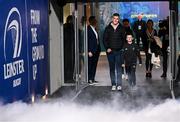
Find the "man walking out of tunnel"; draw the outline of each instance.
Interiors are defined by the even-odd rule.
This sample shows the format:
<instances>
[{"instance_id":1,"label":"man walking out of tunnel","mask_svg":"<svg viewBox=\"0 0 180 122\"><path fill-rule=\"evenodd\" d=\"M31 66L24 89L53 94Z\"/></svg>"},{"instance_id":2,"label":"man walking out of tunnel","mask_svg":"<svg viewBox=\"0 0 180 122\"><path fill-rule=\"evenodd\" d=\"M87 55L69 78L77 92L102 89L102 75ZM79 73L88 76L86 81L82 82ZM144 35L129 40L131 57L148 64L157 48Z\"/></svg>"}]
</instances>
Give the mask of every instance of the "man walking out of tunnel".
<instances>
[{"instance_id":1,"label":"man walking out of tunnel","mask_svg":"<svg viewBox=\"0 0 180 122\"><path fill-rule=\"evenodd\" d=\"M122 90L122 67L121 69L123 59L122 58L122 48L123 48L125 32L122 25L119 22L119 15L118 13L114 13L112 17L112 22L106 27L104 32L103 39L104 46L106 50L108 60L110 69L110 75L112 86L112 90Z\"/></svg>"},{"instance_id":2,"label":"man walking out of tunnel","mask_svg":"<svg viewBox=\"0 0 180 122\"><path fill-rule=\"evenodd\" d=\"M96 30L97 23L97 19L96 21L95 16L90 16L89 19L90 26L89 24L88 29L88 83L90 84L98 82L96 80L95 82L95 78L97 63L99 58L100 50L100 46L98 34Z\"/></svg>"}]
</instances>

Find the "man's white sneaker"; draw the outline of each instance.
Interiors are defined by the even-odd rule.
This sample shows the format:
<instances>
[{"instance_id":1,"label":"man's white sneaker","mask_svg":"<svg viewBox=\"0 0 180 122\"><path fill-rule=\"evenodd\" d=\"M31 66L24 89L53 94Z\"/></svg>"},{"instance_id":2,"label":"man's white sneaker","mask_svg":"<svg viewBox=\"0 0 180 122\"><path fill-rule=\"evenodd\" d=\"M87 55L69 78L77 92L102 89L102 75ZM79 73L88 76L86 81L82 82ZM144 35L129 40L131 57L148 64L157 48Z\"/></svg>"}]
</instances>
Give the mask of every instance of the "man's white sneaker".
<instances>
[{"instance_id":1,"label":"man's white sneaker","mask_svg":"<svg viewBox=\"0 0 180 122\"><path fill-rule=\"evenodd\" d=\"M116 86L112 86L111 90L114 91L116 90Z\"/></svg>"},{"instance_id":2,"label":"man's white sneaker","mask_svg":"<svg viewBox=\"0 0 180 122\"><path fill-rule=\"evenodd\" d=\"M92 82L94 85L98 84L98 81L93 80Z\"/></svg>"},{"instance_id":3,"label":"man's white sneaker","mask_svg":"<svg viewBox=\"0 0 180 122\"><path fill-rule=\"evenodd\" d=\"M117 90L119 91L123 89L122 88L121 86L117 86Z\"/></svg>"},{"instance_id":4,"label":"man's white sneaker","mask_svg":"<svg viewBox=\"0 0 180 122\"><path fill-rule=\"evenodd\" d=\"M90 81L89 79L88 84L90 85L94 85L91 79Z\"/></svg>"}]
</instances>

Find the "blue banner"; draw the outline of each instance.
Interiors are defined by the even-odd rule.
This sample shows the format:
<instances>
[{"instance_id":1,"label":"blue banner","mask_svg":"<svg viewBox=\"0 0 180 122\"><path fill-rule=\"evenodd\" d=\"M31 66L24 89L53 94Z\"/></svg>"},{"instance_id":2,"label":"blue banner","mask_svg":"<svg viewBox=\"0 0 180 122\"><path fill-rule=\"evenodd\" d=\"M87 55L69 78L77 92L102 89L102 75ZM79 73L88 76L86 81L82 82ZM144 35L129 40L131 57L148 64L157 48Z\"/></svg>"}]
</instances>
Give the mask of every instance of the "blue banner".
<instances>
[{"instance_id":1,"label":"blue banner","mask_svg":"<svg viewBox=\"0 0 180 122\"><path fill-rule=\"evenodd\" d=\"M31 94L39 94L43 95L45 91L48 87L48 63L48 0L37 0L30 0L32 1L27 1L27 9L28 35L28 44L30 48L29 47L28 53L30 57L29 59L30 61L30 68L29 66L30 74L30 86Z\"/></svg>"},{"instance_id":2,"label":"blue banner","mask_svg":"<svg viewBox=\"0 0 180 122\"><path fill-rule=\"evenodd\" d=\"M32 94L41 94L41 95L45 94L45 90L48 86L48 0L37 0L39 1L33 0L29 1L23 0L14 1L0 0L0 11L3 11L0 15L0 99L6 102L9 102L17 100L26 98Z\"/></svg>"}]
</instances>

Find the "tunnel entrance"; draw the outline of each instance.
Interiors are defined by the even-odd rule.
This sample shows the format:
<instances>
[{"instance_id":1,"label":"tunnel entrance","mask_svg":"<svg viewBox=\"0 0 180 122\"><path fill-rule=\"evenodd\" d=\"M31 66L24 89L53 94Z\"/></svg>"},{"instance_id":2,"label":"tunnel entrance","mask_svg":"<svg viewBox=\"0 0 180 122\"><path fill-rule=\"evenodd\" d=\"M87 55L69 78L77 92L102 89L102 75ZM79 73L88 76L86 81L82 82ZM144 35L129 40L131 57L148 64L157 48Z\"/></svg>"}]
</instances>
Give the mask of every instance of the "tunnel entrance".
<instances>
[{"instance_id":1,"label":"tunnel entrance","mask_svg":"<svg viewBox=\"0 0 180 122\"><path fill-rule=\"evenodd\" d=\"M175 35L170 35L173 33L170 33L169 40L171 50L168 57L168 63L169 61L167 75L166 79L160 77L162 73L162 63L161 68L157 69L153 68L152 75L152 79L146 79L145 74L145 64L141 67L137 67L137 84L139 89L143 89L150 92L154 91L153 94L156 94L159 89L160 94L169 93L173 96L174 94L174 82L177 72L176 64L177 56L179 52L179 42L177 39L177 21L175 21L177 18L177 14L176 16L177 9L171 7L169 10L170 5L169 1L165 1L159 2L160 1L146 2L110 2L104 1L106 2L100 1L102 2L93 2L87 3L83 2L67 3L64 7L63 15L64 13L64 23L65 19L68 15L73 15L74 17L73 21L74 25L74 52L72 52L74 55L74 60L71 60L74 64L73 74L71 78L71 83L76 84L76 91L80 91L88 86L89 88L88 79L88 67L87 63L88 59L87 51L88 53L87 36L87 24L88 26L87 18L92 15L98 19L98 31L101 40L105 26L111 21L111 15L116 12L121 14L121 18L120 16L121 21L126 18L130 20L131 26L133 26L133 23L139 13L143 13L145 22L146 20L151 19L155 22L154 26L159 32L159 24L160 20L166 19L167 16L169 16L168 22L170 23L170 30L176 33ZM99 82L93 87L107 86L111 86L111 83L109 73L109 68L105 53L105 49L101 43L102 50L100 58L98 64L96 75L96 80ZM128 88L128 84L126 79L123 79L124 89ZM145 56L143 50L141 53L144 62L145 60ZM65 78L64 83L69 83ZM80 36L79 32L80 30L83 30L81 34ZM86 19L82 19L85 15ZM65 52L64 55L68 55ZM64 60L66 64L67 62ZM81 40L83 43L82 45ZM161 60L162 62L162 57Z\"/></svg>"}]
</instances>

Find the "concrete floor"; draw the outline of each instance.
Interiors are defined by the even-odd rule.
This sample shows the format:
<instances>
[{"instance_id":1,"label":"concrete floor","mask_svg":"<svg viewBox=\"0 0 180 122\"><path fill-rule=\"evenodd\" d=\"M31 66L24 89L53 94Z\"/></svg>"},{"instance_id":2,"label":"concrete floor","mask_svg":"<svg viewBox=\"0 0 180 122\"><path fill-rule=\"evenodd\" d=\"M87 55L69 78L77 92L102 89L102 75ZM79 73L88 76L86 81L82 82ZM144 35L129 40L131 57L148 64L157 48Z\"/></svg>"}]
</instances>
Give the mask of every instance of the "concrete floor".
<instances>
[{"instance_id":1,"label":"concrete floor","mask_svg":"<svg viewBox=\"0 0 180 122\"><path fill-rule=\"evenodd\" d=\"M123 90L121 91L111 91L111 85L109 73L109 68L106 56L100 56L100 58L98 64L96 76L96 81L97 79L98 83L99 84L91 86L85 83L86 84L81 84L81 85L83 89L82 89L77 92L76 93L76 88L72 86L70 87L63 87L56 92L53 96L54 97L59 97L63 99L71 99L71 100L81 104L93 104L100 103L107 104L111 103L115 101L121 103L122 103L123 107L128 107L128 108L145 106L151 104L157 104L167 99L171 99L172 98L169 85L170 83L170 79L169 72L166 79L160 77L162 73L162 68L157 69L153 68L152 74L152 78L149 78L151 79L145 77L145 63L143 62L142 66L137 66L136 75L137 87L138 89L134 91L131 90L128 85L128 81L124 79L123 82L123 86L122 84ZM176 92L175 96L180 96L180 88L176 86L175 90ZM143 56L143 61L145 60ZM127 103L125 104L123 106L123 103Z\"/></svg>"}]
</instances>

